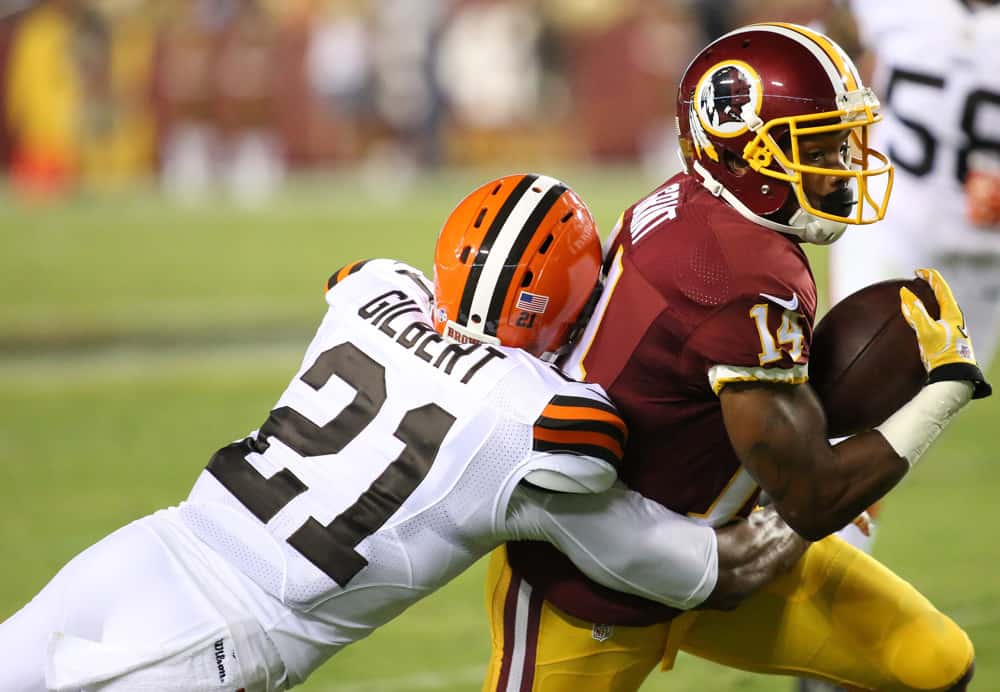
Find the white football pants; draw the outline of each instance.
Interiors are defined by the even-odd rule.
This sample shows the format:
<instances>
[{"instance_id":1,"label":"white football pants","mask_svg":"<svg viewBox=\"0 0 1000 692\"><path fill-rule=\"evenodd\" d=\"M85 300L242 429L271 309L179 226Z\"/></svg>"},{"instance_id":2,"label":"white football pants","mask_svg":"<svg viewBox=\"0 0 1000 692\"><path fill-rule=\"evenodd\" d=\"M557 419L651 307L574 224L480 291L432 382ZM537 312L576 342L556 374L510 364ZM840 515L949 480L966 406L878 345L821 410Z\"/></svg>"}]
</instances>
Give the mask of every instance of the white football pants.
<instances>
[{"instance_id":1,"label":"white football pants","mask_svg":"<svg viewBox=\"0 0 1000 692\"><path fill-rule=\"evenodd\" d=\"M284 667L265 632L248 616L235 595L218 580L204 548L173 516L173 510L166 510L128 524L76 556L28 604L0 625L0 648L5 662L0 668L0 690L7 692L41 692L46 690L127 691L153 690L187 692L285 689Z\"/></svg>"}]
</instances>

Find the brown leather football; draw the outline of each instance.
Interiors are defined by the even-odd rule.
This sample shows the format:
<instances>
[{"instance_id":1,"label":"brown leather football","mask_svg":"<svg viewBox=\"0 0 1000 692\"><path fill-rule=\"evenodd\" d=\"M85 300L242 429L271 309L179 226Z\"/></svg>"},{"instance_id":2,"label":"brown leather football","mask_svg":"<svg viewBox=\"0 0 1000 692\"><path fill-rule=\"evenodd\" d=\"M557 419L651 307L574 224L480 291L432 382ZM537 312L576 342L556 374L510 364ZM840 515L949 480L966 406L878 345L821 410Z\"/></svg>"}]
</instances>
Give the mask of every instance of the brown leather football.
<instances>
[{"instance_id":1,"label":"brown leather football","mask_svg":"<svg viewBox=\"0 0 1000 692\"><path fill-rule=\"evenodd\" d=\"M842 437L868 430L880 424L914 396L926 382L927 375L919 356L915 333L903 317L900 306L899 288L905 286L921 299L934 319L939 319L939 308L930 285L921 279L883 281L870 285L850 295L832 307L815 327L810 352L809 379L826 411L829 437Z\"/></svg>"}]
</instances>

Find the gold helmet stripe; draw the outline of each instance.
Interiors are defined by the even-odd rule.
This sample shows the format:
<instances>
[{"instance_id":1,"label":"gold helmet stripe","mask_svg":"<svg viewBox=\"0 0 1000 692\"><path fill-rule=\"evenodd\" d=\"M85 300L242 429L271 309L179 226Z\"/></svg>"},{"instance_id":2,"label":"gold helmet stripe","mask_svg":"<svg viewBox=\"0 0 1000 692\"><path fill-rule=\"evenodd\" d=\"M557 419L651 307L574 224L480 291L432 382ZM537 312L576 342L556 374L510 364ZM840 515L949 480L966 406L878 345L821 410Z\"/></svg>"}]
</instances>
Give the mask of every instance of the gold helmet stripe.
<instances>
[{"instance_id":1,"label":"gold helmet stripe","mask_svg":"<svg viewBox=\"0 0 1000 692\"><path fill-rule=\"evenodd\" d=\"M775 22L774 24L797 32L809 38L818 44L826 53L834 63L844 79L847 90L851 91L861 88L861 80L854 64L838 45L832 41L826 36L807 27L790 23Z\"/></svg>"},{"instance_id":2,"label":"gold helmet stripe","mask_svg":"<svg viewBox=\"0 0 1000 692\"><path fill-rule=\"evenodd\" d=\"M842 52L836 49L834 44L817 33L798 25L787 23L772 22L751 25L751 29L773 32L794 40L811 52L825 69L832 85L838 94L859 89L860 83L857 74L849 60ZM748 30L744 28L734 33Z\"/></svg>"}]
</instances>

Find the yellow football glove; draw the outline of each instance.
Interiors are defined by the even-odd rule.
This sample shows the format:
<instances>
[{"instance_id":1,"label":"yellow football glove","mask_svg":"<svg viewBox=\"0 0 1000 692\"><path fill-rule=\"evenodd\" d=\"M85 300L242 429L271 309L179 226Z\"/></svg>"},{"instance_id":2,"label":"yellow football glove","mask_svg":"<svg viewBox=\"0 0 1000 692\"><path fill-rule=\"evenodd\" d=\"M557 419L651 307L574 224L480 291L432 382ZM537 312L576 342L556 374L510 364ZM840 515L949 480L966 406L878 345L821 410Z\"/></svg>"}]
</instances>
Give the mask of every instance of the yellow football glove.
<instances>
[{"instance_id":1,"label":"yellow football glove","mask_svg":"<svg viewBox=\"0 0 1000 692\"><path fill-rule=\"evenodd\" d=\"M936 269L917 269L916 275L930 284L940 308L940 319L935 321L929 314L923 302L912 292L906 288L900 288L901 309L905 318L916 334L920 355L929 376L928 382L969 380L974 386L973 398L981 398L990 395L992 388L986 381L976 361L972 343L966 328L963 314L949 286Z\"/></svg>"}]
</instances>

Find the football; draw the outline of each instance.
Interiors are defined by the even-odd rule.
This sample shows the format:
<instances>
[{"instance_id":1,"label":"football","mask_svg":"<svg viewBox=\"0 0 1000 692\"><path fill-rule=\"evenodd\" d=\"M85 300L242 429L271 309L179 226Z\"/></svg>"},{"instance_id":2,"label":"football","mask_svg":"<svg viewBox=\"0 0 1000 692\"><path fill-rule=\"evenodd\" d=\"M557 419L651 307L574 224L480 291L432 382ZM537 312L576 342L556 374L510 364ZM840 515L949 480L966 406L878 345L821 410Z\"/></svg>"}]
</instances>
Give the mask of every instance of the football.
<instances>
[{"instance_id":1,"label":"football","mask_svg":"<svg viewBox=\"0 0 1000 692\"><path fill-rule=\"evenodd\" d=\"M926 372L920 358L915 334L901 313L899 289L906 286L922 301L933 318L939 319L939 308L930 285L920 278L890 280L872 284L850 295L832 307L815 327L810 350L809 379L826 412L829 438L843 437L868 430L880 424L914 396L926 382Z\"/></svg>"}]
</instances>

